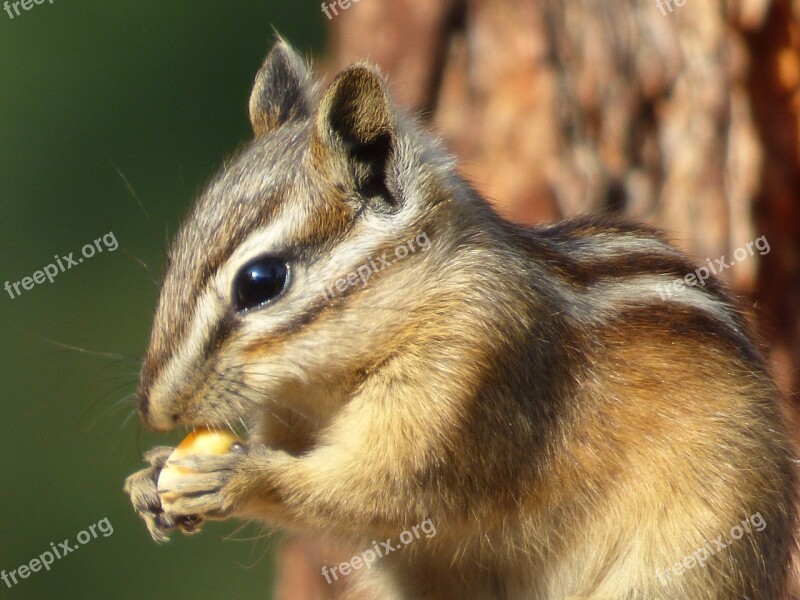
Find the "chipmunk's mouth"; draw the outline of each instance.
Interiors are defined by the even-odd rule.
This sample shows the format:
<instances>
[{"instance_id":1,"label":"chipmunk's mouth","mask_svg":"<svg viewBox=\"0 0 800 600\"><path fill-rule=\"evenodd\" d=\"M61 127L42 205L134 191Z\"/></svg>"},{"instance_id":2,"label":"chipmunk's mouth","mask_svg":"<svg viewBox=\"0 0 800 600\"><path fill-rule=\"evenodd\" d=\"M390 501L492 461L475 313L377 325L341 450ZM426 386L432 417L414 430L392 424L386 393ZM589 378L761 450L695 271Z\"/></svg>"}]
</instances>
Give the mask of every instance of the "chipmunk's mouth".
<instances>
[{"instance_id":1,"label":"chipmunk's mouth","mask_svg":"<svg viewBox=\"0 0 800 600\"><path fill-rule=\"evenodd\" d=\"M257 433L254 426L241 419L237 419L233 421L226 420L222 422L216 421L210 421L183 426L184 435L188 435L204 429L208 430L224 432L229 432L244 443L252 443L256 441Z\"/></svg>"}]
</instances>

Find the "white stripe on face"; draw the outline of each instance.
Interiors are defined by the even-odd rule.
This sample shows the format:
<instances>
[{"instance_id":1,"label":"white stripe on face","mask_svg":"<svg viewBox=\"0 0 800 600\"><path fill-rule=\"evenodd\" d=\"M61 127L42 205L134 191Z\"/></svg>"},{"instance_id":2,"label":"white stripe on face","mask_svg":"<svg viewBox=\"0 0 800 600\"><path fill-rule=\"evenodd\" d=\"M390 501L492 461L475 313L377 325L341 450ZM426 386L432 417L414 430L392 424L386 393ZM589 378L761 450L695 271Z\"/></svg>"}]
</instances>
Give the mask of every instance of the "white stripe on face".
<instances>
[{"instance_id":1,"label":"white stripe on face","mask_svg":"<svg viewBox=\"0 0 800 600\"><path fill-rule=\"evenodd\" d=\"M257 257L267 255L279 256L291 254L291 240L299 238L298 224L307 221L308 215L298 211L300 203L285 203L272 221L264 227L251 233L233 253L206 285L197 302L186 334L159 373L151 388L150 397L150 419L154 426L168 428L173 425L170 415L174 399L186 386L191 384L193 376L203 375L199 369L205 362L209 338L218 322L230 311L234 281L241 268ZM402 232L414 222L414 213L411 209L399 212L390 218L371 214L363 215L349 233L346 241L339 245L330 256L311 264L290 263L290 281L284 294L271 305L248 313L242 323L243 340L260 338L312 310L327 293L334 281L351 273L373 256L380 255L385 248L405 243L407 237L414 237L417 232L404 236Z\"/></svg>"}]
</instances>

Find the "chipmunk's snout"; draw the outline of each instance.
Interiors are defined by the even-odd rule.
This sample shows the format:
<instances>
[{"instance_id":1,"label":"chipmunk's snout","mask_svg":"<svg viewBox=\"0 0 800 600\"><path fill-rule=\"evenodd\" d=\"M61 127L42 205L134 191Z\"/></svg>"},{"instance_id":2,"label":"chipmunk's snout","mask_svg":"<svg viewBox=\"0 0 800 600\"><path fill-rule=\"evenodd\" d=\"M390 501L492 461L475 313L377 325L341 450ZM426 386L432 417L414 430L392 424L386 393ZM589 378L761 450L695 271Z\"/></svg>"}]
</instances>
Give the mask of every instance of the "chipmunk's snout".
<instances>
[{"instance_id":1,"label":"chipmunk's snout","mask_svg":"<svg viewBox=\"0 0 800 600\"><path fill-rule=\"evenodd\" d=\"M150 356L146 357L142 366L136 391L137 405L139 417L142 422L149 425L148 418L150 407L150 395L153 375L152 370Z\"/></svg>"},{"instance_id":2,"label":"chipmunk's snout","mask_svg":"<svg viewBox=\"0 0 800 600\"><path fill-rule=\"evenodd\" d=\"M171 429L178 424L179 417L175 414L161 414L164 412L154 410L152 399L153 377L147 367L149 363L145 362L145 366L140 376L139 384L136 391L138 412L140 421L149 428L158 431L166 431Z\"/></svg>"},{"instance_id":3,"label":"chipmunk's snout","mask_svg":"<svg viewBox=\"0 0 800 600\"><path fill-rule=\"evenodd\" d=\"M149 428L156 431L168 431L179 424L179 415L175 414L160 414L160 411L154 411L151 405L149 392L140 386L137 391L138 411L139 417L142 423Z\"/></svg>"},{"instance_id":4,"label":"chipmunk's snout","mask_svg":"<svg viewBox=\"0 0 800 600\"><path fill-rule=\"evenodd\" d=\"M137 389L137 401L139 418L142 423L151 428L157 429L151 421L150 404L150 399L149 386L140 383Z\"/></svg>"},{"instance_id":5,"label":"chipmunk's snout","mask_svg":"<svg viewBox=\"0 0 800 600\"><path fill-rule=\"evenodd\" d=\"M137 404L139 416L142 421L146 421L148 411L148 407L149 399L147 393L145 392L139 387L136 394L137 396Z\"/></svg>"}]
</instances>

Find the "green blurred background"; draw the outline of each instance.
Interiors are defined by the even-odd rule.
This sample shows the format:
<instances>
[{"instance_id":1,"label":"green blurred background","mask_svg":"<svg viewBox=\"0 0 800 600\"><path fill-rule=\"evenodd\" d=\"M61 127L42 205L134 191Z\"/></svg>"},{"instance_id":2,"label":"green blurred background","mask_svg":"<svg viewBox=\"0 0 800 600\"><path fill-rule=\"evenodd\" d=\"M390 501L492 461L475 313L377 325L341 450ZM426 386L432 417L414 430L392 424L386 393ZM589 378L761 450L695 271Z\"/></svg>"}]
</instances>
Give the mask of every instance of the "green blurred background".
<instances>
[{"instance_id":1,"label":"green blurred background","mask_svg":"<svg viewBox=\"0 0 800 600\"><path fill-rule=\"evenodd\" d=\"M0 569L11 571L64 540L107 517L115 530L109 537L101 536L10 589L0 581L0 597L90 599L271 598L274 542L256 527L239 530L235 524L209 524L199 536L175 539L162 547L153 543L120 488L126 475L139 468L141 451L176 439L144 432L132 412L138 362L62 349L45 339L94 351L140 356L145 349L166 245L193 199L219 164L250 136L246 107L252 80L273 39L273 27L308 55L322 51L326 23L317 3L124 0L111 3L57 0L33 7L12 20L0 11L0 250L3 256L0 283L19 280L53 261L112 231L120 244L118 251L103 253L13 299L3 290L0 300L2 391L0 406ZM130 183L150 216L143 212L117 169ZM150 266L150 273L133 256Z\"/></svg>"}]
</instances>

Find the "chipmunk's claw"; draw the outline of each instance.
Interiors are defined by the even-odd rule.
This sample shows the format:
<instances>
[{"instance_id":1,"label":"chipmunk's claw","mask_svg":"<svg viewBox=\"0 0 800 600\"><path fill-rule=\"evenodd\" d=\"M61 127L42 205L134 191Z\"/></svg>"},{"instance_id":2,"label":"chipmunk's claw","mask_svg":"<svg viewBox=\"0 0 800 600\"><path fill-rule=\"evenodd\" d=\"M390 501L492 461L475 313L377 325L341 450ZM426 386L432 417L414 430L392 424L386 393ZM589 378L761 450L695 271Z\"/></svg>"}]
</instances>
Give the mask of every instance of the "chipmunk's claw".
<instances>
[{"instance_id":1,"label":"chipmunk's claw","mask_svg":"<svg viewBox=\"0 0 800 600\"><path fill-rule=\"evenodd\" d=\"M157 478L173 449L168 447L158 447L149 451L144 458L151 466L135 473L127 478L124 485L124 490L129 496L136 512L144 521L152 538L160 544L169 540L168 532L177 528L179 524L163 511L157 489Z\"/></svg>"}]
</instances>

